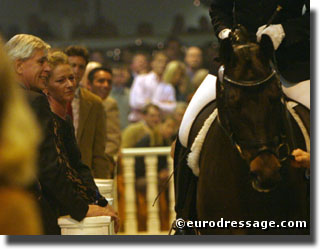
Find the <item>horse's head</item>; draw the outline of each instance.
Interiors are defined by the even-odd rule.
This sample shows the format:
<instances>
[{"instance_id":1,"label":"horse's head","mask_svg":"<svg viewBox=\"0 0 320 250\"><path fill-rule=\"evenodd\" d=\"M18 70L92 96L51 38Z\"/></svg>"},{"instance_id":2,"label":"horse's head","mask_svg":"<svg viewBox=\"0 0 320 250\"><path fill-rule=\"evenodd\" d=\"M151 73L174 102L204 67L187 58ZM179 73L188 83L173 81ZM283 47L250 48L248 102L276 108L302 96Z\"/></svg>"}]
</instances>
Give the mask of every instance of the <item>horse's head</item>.
<instances>
[{"instance_id":1,"label":"horse's head","mask_svg":"<svg viewBox=\"0 0 320 250\"><path fill-rule=\"evenodd\" d=\"M217 103L219 115L219 122L232 140L235 146L239 151L242 158L247 161L253 178L252 185L258 191L268 191L275 188L277 184L281 179L279 171L281 167L281 160L282 156L279 152L287 149L287 144L283 144L283 107L282 92L279 80L275 71L270 65L270 62L273 51L272 43L268 37L263 37L260 44L249 40L247 33L241 26L231 33L228 39L222 40L220 54L223 65L219 72L219 81L217 81Z\"/></svg>"}]
</instances>

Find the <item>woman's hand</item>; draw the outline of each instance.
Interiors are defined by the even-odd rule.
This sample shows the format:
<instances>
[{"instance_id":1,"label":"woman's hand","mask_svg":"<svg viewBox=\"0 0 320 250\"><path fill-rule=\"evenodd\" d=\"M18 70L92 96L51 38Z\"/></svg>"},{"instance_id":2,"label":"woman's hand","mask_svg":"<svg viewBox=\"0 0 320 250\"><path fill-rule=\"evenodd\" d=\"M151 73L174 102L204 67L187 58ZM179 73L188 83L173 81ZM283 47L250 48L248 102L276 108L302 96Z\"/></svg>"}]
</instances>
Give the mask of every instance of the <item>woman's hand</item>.
<instances>
[{"instance_id":1,"label":"woman's hand","mask_svg":"<svg viewBox=\"0 0 320 250\"><path fill-rule=\"evenodd\" d=\"M86 215L86 217L106 216L111 216L111 219L114 221L115 233L117 233L119 229L119 219L118 214L109 203L106 207L101 207L97 205L89 205L89 209Z\"/></svg>"}]
</instances>

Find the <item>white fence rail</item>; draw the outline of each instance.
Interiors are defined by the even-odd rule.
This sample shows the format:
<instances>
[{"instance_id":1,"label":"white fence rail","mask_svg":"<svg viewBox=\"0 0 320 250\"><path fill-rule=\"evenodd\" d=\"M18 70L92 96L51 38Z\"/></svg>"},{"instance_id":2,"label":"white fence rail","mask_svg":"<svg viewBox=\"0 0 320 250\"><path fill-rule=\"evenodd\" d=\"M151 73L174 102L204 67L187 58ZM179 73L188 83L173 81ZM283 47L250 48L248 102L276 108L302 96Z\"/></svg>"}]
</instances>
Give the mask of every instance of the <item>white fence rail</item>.
<instances>
[{"instance_id":1,"label":"white fence rail","mask_svg":"<svg viewBox=\"0 0 320 250\"><path fill-rule=\"evenodd\" d=\"M110 216L86 217L81 221L79 222L73 219L69 216L63 216L58 219L58 223L61 229L61 234L64 235L110 235L114 234L114 224L111 220ZM109 204L114 205L114 192L115 194L114 180L110 179L95 179L95 182L101 194L108 199Z\"/></svg>"},{"instance_id":2,"label":"white fence rail","mask_svg":"<svg viewBox=\"0 0 320 250\"><path fill-rule=\"evenodd\" d=\"M138 233L138 225L136 213L136 206L135 181L135 156L144 156L145 158L146 187L147 195L146 194L148 216L147 214L147 230L146 234L151 234L155 235L161 233L160 227L159 208L159 202L153 203L158 193L158 175L157 166L158 156L167 156L168 167L170 175L173 171L173 161L170 155L170 147L151 147L147 148L128 148L122 149L123 167L123 174L125 190L125 211L124 234L134 235ZM174 199L173 176L169 183L169 209L170 213L169 224L171 224L175 217L174 206Z\"/></svg>"}]
</instances>

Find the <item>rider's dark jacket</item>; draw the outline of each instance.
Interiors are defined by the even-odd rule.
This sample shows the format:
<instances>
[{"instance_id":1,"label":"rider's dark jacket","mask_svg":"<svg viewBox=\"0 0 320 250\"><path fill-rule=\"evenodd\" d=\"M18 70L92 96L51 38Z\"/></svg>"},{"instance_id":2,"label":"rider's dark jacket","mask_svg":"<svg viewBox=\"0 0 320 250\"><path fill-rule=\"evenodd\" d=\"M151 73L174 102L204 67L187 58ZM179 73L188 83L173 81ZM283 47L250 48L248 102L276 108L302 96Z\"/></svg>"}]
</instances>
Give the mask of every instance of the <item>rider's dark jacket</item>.
<instances>
[{"instance_id":1,"label":"rider's dark jacket","mask_svg":"<svg viewBox=\"0 0 320 250\"><path fill-rule=\"evenodd\" d=\"M279 4L282 8L274 18L271 24L282 24L285 33L285 37L276 52L277 65L282 76L290 82L299 82L310 78L310 1L306 0L218 0L213 0L211 5L210 12L211 19L215 33L218 37L219 32L226 28L232 28L234 22L245 26L252 35L255 35L259 27L268 23L275 11Z\"/></svg>"}]
</instances>

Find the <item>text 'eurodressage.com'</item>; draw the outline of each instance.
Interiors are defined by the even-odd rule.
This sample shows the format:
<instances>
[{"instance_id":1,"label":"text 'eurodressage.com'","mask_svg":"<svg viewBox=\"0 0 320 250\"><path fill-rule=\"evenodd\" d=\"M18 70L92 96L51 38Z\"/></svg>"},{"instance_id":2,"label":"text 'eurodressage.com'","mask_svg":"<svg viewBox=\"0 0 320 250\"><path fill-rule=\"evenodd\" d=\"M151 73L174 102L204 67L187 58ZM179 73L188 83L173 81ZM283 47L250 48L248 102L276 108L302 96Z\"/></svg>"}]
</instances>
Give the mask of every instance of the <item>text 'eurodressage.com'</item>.
<instances>
[{"instance_id":1,"label":"text 'eurodressage.com'","mask_svg":"<svg viewBox=\"0 0 320 250\"><path fill-rule=\"evenodd\" d=\"M208 228L219 228L223 229L230 228L244 228L248 229L253 228L258 228L263 230L267 230L271 228L280 228L278 229L285 228L307 228L307 222L305 221L282 221L278 223L274 221L233 221L225 220L222 218L218 221L184 221L184 220L180 218L176 220L175 224L177 228L182 229L186 227L191 228L203 229Z\"/></svg>"}]
</instances>

